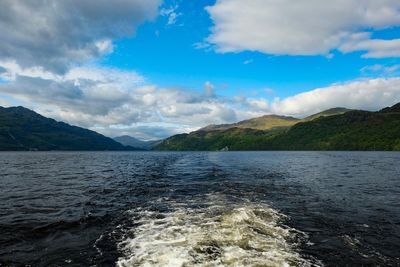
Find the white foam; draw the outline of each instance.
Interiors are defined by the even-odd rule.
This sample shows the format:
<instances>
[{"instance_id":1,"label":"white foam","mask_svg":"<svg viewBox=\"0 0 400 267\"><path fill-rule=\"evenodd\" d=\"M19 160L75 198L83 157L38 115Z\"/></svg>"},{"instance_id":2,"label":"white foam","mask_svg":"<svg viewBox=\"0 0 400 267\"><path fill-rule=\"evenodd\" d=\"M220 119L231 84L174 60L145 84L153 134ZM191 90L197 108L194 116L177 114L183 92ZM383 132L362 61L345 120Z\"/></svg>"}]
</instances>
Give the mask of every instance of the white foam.
<instances>
[{"instance_id":1,"label":"white foam","mask_svg":"<svg viewBox=\"0 0 400 267\"><path fill-rule=\"evenodd\" d=\"M117 266L123 267L132 266L169 266L173 267L200 266L313 266L301 257L295 250L295 245L290 242L293 238L294 232L280 224L284 216L267 206L247 203L242 206L224 207L220 205L214 205L204 209L193 209L182 207L177 208L173 212L161 214L147 211L132 211L140 216L139 226L132 230L133 238L127 239L119 245L125 256L117 261Z\"/></svg>"}]
</instances>

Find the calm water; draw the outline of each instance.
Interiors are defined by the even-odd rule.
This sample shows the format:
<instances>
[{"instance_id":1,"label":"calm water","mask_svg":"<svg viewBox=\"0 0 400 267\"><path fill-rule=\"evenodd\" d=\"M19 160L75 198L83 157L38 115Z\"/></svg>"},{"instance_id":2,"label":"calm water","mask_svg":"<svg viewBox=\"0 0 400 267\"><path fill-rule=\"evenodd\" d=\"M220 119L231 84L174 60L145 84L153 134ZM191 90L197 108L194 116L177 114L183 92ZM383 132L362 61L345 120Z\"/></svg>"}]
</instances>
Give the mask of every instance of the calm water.
<instances>
[{"instance_id":1,"label":"calm water","mask_svg":"<svg viewBox=\"0 0 400 267\"><path fill-rule=\"evenodd\" d=\"M17 266L29 264L35 266L90 266L275 266L367 265L400 266L400 153L362 152L287 152L167 153L136 152L130 153L35 153L0 153L0 266Z\"/></svg>"}]
</instances>

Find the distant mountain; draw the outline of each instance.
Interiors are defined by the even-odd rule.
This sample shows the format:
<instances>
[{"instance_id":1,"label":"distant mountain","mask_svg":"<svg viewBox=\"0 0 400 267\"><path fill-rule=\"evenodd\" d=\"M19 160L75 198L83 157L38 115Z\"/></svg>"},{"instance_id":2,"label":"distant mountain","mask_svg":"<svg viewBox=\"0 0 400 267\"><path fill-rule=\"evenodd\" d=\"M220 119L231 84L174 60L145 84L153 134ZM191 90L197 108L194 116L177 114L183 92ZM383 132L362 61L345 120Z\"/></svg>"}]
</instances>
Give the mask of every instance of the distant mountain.
<instances>
[{"instance_id":1,"label":"distant mountain","mask_svg":"<svg viewBox=\"0 0 400 267\"><path fill-rule=\"evenodd\" d=\"M288 128L300 122L309 121L315 119L319 117L336 115L341 114L352 110L338 107L330 109L324 111L310 116L303 119L300 119L288 116L270 115L266 115L259 117L246 120L235 123L229 124L222 124L218 125L212 124L202 128L197 131L207 131L205 132L220 130L226 130L234 128L248 129L263 130L283 130Z\"/></svg>"},{"instance_id":2,"label":"distant mountain","mask_svg":"<svg viewBox=\"0 0 400 267\"><path fill-rule=\"evenodd\" d=\"M126 135L123 136L115 137L114 140L125 146L130 146L147 150L149 150L154 146L162 142L162 140L145 141Z\"/></svg>"},{"instance_id":3,"label":"distant mountain","mask_svg":"<svg viewBox=\"0 0 400 267\"><path fill-rule=\"evenodd\" d=\"M58 122L52 119L44 117L33 111L23 107L14 107L6 108L0 107L0 150L4 151L7 150L88 150L92 151L103 150L134 150L134 148L124 146L110 138L104 136L96 132L86 129L70 125L62 122Z\"/></svg>"},{"instance_id":4,"label":"distant mountain","mask_svg":"<svg viewBox=\"0 0 400 267\"><path fill-rule=\"evenodd\" d=\"M264 116L247 120L241 121L237 123L229 124L213 125L209 125L205 127L200 129L199 131L206 131L225 130L233 128L249 129L264 130L268 130L276 128L284 128L289 127L295 124L301 120L296 118L291 117L274 115L266 115Z\"/></svg>"},{"instance_id":5,"label":"distant mountain","mask_svg":"<svg viewBox=\"0 0 400 267\"><path fill-rule=\"evenodd\" d=\"M188 134L176 135L166 139L161 144L156 146L155 149L160 150L248 150L400 150L400 103L392 107L384 109L378 112L358 111L348 111L341 108L337 109L333 109L316 114L299 121L289 128L282 130L270 129L272 130L259 130L247 128L230 128L221 130L207 131L199 131Z\"/></svg>"},{"instance_id":6,"label":"distant mountain","mask_svg":"<svg viewBox=\"0 0 400 267\"><path fill-rule=\"evenodd\" d=\"M341 114L351 111L353 110L351 109L344 108L340 107L336 107L338 108L332 108L315 114L307 117L302 120L303 121L310 121L320 117L324 117L329 116Z\"/></svg>"}]
</instances>

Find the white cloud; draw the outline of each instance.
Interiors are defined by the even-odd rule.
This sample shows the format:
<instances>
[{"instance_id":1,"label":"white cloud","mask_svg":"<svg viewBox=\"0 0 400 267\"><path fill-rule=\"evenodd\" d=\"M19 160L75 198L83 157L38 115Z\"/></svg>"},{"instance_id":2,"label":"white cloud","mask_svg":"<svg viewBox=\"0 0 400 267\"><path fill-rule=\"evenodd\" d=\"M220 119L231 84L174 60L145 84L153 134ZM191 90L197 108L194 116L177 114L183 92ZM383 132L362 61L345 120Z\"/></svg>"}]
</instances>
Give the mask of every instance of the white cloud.
<instances>
[{"instance_id":1,"label":"white cloud","mask_svg":"<svg viewBox=\"0 0 400 267\"><path fill-rule=\"evenodd\" d=\"M31 77L40 77L46 79L59 79L61 76L58 75L48 71L44 70L43 67L38 66L32 67L28 67L24 68L17 64L15 60L10 60L4 61L0 60L0 68L2 69L2 73L0 73L1 78L7 81L14 81L18 75L26 76Z\"/></svg>"},{"instance_id":2,"label":"white cloud","mask_svg":"<svg viewBox=\"0 0 400 267\"><path fill-rule=\"evenodd\" d=\"M57 75L40 70L35 72L30 68L25 69L14 63L1 64L3 71L9 79L6 83L0 84L0 93L7 96L24 105L46 116L65 121L72 124L90 128L106 133L111 132L116 133L121 127L132 129L155 129L154 124L168 125L166 132L174 132L180 129L194 129L213 122L219 123L232 122L237 119L235 111L229 105L229 100L218 97L213 93L213 85L205 82L205 93L196 93L182 89L170 88L160 88L154 85L146 84L144 78L135 72L102 67L90 66L73 68L63 75ZM153 133L154 137L159 137L160 133Z\"/></svg>"},{"instance_id":3,"label":"white cloud","mask_svg":"<svg viewBox=\"0 0 400 267\"><path fill-rule=\"evenodd\" d=\"M380 1L372 0L333 0L329 1L311 0L254 0L250 1L232 0L218 0L214 6L206 7L214 23L211 34L206 41L216 46L217 51L223 52L258 51L269 54L288 55L330 55L331 51L338 49L344 52L365 51L364 57L400 57L400 39L388 40L372 39L370 30L379 30L390 27L400 26L400 0L384 0Z\"/></svg>"},{"instance_id":4,"label":"white cloud","mask_svg":"<svg viewBox=\"0 0 400 267\"><path fill-rule=\"evenodd\" d=\"M368 53L363 54L362 57L367 58L379 58L396 57L400 57L400 39L388 40L370 39L371 34L368 33L367 35L361 34L361 37L352 38L340 46L340 50L344 52L365 51Z\"/></svg>"},{"instance_id":5,"label":"white cloud","mask_svg":"<svg viewBox=\"0 0 400 267\"><path fill-rule=\"evenodd\" d=\"M67 71L71 64L88 60L113 51L112 40L126 36L132 36L135 32L136 27L144 21L153 19L157 14L158 7L162 0L111 0L70 0L66 1L50 0L1 0L0 5L0 32L2 33L0 45L0 61L14 61L24 68L40 67L44 70L59 73Z\"/></svg>"},{"instance_id":6,"label":"white cloud","mask_svg":"<svg viewBox=\"0 0 400 267\"><path fill-rule=\"evenodd\" d=\"M319 112L334 107L343 107L355 109L372 110L378 110L384 107L390 106L396 103L400 102L400 78L384 78L360 80L346 83L333 85L298 94L281 100L276 98L272 103L270 112L281 114L300 116L304 116Z\"/></svg>"},{"instance_id":7,"label":"white cloud","mask_svg":"<svg viewBox=\"0 0 400 267\"><path fill-rule=\"evenodd\" d=\"M210 43L204 42L196 42L198 43L194 43L193 46L196 49L205 49L206 51L211 49L211 47Z\"/></svg>"},{"instance_id":8,"label":"white cloud","mask_svg":"<svg viewBox=\"0 0 400 267\"><path fill-rule=\"evenodd\" d=\"M160 15L166 17L167 17L167 25L174 25L176 22L178 17L182 15L182 13L177 12L179 5L177 5L167 8L162 8L160 11Z\"/></svg>"},{"instance_id":9,"label":"white cloud","mask_svg":"<svg viewBox=\"0 0 400 267\"><path fill-rule=\"evenodd\" d=\"M73 67L66 73L63 79L66 80L72 80L78 82L82 80L87 80L96 82L100 82L104 84L116 84L120 87L126 88L135 85L144 83L145 78L136 72L132 71L126 71L114 68L110 68L94 66Z\"/></svg>"},{"instance_id":10,"label":"white cloud","mask_svg":"<svg viewBox=\"0 0 400 267\"><path fill-rule=\"evenodd\" d=\"M270 105L268 101L264 99L248 99L247 102L247 104L251 107L256 110L265 111L263 112L269 113L270 111Z\"/></svg>"},{"instance_id":11,"label":"white cloud","mask_svg":"<svg viewBox=\"0 0 400 267\"><path fill-rule=\"evenodd\" d=\"M373 75L373 76L377 75L382 76L397 76L395 75L399 74L400 68L400 64L390 65L374 64L376 65L372 65L366 66L360 69L361 74L366 76Z\"/></svg>"}]
</instances>

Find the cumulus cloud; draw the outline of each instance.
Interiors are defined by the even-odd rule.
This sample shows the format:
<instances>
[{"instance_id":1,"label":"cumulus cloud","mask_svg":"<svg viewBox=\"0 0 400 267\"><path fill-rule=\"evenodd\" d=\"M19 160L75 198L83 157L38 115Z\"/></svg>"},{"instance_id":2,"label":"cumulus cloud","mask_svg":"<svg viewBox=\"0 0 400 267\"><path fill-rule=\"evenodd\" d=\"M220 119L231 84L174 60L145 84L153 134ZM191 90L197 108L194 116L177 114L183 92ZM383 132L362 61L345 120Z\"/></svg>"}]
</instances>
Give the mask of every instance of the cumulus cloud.
<instances>
[{"instance_id":1,"label":"cumulus cloud","mask_svg":"<svg viewBox=\"0 0 400 267\"><path fill-rule=\"evenodd\" d=\"M153 19L157 14L161 0L149 0L145 1L137 0L88 0L84 1L78 0L59 1L55 0L1 0L0 5L0 31L2 35L0 45L0 61L13 60L23 68L32 67L39 67L45 70L60 73L67 71L71 63L80 62L100 56L113 50L112 40L125 36L133 35L137 26L144 21Z\"/></svg>"},{"instance_id":2,"label":"cumulus cloud","mask_svg":"<svg viewBox=\"0 0 400 267\"><path fill-rule=\"evenodd\" d=\"M271 112L280 114L300 116L304 116L319 112L334 107L343 107L355 109L370 110L378 110L384 107L400 102L400 78L384 78L359 80L346 83L333 85L323 88L316 89L283 99L275 99L271 105Z\"/></svg>"},{"instance_id":3,"label":"cumulus cloud","mask_svg":"<svg viewBox=\"0 0 400 267\"><path fill-rule=\"evenodd\" d=\"M144 78L135 72L125 71L110 68L91 66L84 66L72 68L66 73L57 75L40 70L30 68L24 69L13 63L3 65L5 75L9 79L4 83L0 84L0 93L8 96L44 115L73 124L97 130L103 133L116 133L122 129L136 129L135 131L150 129L149 125L153 125L151 129L164 125L165 131L153 132L153 136L158 138L163 133L174 133L182 130L195 129L209 123L217 123L232 122L237 120L237 113L230 104L230 100L214 95L212 90L198 93L176 88L162 88L146 83ZM206 87L212 88L212 83L206 83ZM147 135L152 132L149 130Z\"/></svg>"},{"instance_id":4,"label":"cumulus cloud","mask_svg":"<svg viewBox=\"0 0 400 267\"><path fill-rule=\"evenodd\" d=\"M217 51L223 52L258 51L269 54L288 55L329 55L333 50L338 49L345 53L357 51L365 51L364 57L374 58L387 57L400 57L400 39L389 40L373 39L369 31L382 29L391 27L400 26L400 2L396 0L384 0L380 1L370 0L361 1L357 0L333 0L329 1L311 0L282 0L278 1L272 0L255 0L251 1L231 0L218 0L214 5L206 8L214 23L211 34L206 41L216 46Z\"/></svg>"},{"instance_id":5,"label":"cumulus cloud","mask_svg":"<svg viewBox=\"0 0 400 267\"><path fill-rule=\"evenodd\" d=\"M365 51L367 52L361 56L367 58L375 58L396 57L400 57L400 39L389 40L371 39L371 33L359 33L352 36L338 48L342 51L347 53L357 51ZM399 14L400 17L400 11Z\"/></svg>"}]
</instances>

